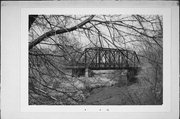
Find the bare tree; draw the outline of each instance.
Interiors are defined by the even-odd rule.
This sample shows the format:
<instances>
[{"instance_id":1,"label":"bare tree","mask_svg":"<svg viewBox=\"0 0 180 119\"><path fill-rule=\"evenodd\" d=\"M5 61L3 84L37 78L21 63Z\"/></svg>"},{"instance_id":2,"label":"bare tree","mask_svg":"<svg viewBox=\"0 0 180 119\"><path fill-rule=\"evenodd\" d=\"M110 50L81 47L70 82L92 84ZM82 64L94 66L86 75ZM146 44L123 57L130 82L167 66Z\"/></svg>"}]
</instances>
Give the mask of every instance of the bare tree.
<instances>
[{"instance_id":1,"label":"bare tree","mask_svg":"<svg viewBox=\"0 0 180 119\"><path fill-rule=\"evenodd\" d=\"M154 68L155 75L154 90L157 90L157 86L162 87L162 67L163 38L163 27L162 16L156 15L30 15L29 18L30 19L29 24L29 84L30 94L31 100L37 100L36 96L32 94L44 96L42 97L52 100L52 104L60 103L57 104L79 104L84 100L80 99L83 97L74 96L81 90L76 87L72 82L73 82L69 75L64 69L66 65L72 63L76 63L79 61L78 57L81 57L85 48L90 47L102 47L122 49L135 50L142 61L142 65L146 62L150 63ZM73 90L66 89L66 87L60 87L63 82L68 82L73 88ZM55 95L53 96L53 92L58 93L62 96L59 97ZM37 101L42 104L41 100ZM161 93L162 96L162 90Z\"/></svg>"}]
</instances>

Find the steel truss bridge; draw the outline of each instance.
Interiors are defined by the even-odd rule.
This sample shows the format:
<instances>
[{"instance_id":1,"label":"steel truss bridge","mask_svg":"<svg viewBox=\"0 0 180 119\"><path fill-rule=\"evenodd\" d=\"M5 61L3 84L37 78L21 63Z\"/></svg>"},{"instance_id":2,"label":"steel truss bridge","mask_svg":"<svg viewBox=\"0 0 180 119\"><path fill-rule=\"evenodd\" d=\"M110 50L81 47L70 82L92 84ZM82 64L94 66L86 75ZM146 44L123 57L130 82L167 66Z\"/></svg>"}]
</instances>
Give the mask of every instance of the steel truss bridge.
<instances>
[{"instance_id":1,"label":"steel truss bridge","mask_svg":"<svg viewBox=\"0 0 180 119\"><path fill-rule=\"evenodd\" d=\"M85 69L94 70L114 70L125 69L131 71L131 72L136 70L139 68L139 64L140 62L138 57L135 51L129 50L125 50L110 48L95 47L91 48L86 48L82 54L78 59L79 60L75 62L66 68L72 69L72 75L76 75L80 74L81 75L85 74Z\"/></svg>"}]
</instances>

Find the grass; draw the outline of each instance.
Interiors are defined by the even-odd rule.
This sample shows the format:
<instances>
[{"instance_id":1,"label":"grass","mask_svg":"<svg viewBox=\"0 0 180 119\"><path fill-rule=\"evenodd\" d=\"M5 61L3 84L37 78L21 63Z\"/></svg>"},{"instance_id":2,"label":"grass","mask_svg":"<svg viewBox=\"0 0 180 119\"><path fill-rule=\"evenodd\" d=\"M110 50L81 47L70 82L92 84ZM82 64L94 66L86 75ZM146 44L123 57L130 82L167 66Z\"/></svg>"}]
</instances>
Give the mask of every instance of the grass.
<instances>
[{"instance_id":1,"label":"grass","mask_svg":"<svg viewBox=\"0 0 180 119\"><path fill-rule=\"evenodd\" d=\"M142 67L142 69L138 74L136 78L139 80L135 83L129 83L128 84L126 75L127 71L119 70L114 71L112 70L100 71L102 70L96 71L94 71L94 76L92 77L72 77L68 76L63 79L64 80L57 79L53 81L50 82L49 86L50 86L57 89L57 90L69 92L67 95L63 94L64 93L59 93L56 91L46 89L49 95L50 95L56 98L57 100L55 101L45 97L43 97L40 95L36 95L34 94L30 96L29 100L29 104L44 105L92 105L96 104L101 105L153 105L162 104L162 97L161 92L159 95L155 94L158 92L154 90L154 82L155 82L153 69L154 68L149 65L145 65L147 66ZM155 86L158 86L158 88L162 89L160 83L159 83Z\"/></svg>"}]
</instances>

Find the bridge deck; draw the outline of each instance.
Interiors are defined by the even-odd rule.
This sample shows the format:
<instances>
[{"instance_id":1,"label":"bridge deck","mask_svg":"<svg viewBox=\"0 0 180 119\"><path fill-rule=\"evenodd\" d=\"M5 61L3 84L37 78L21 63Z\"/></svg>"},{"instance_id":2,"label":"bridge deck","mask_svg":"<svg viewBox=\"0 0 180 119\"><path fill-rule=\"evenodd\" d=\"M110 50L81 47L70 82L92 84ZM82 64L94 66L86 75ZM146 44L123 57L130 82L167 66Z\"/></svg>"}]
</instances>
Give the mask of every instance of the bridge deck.
<instances>
[{"instance_id":1,"label":"bridge deck","mask_svg":"<svg viewBox=\"0 0 180 119\"><path fill-rule=\"evenodd\" d=\"M136 69L140 67L99 67L101 68L97 67L88 67L88 69L93 70L120 70L125 69L129 70L132 69ZM84 69L87 67L83 66L67 66L66 69Z\"/></svg>"}]
</instances>

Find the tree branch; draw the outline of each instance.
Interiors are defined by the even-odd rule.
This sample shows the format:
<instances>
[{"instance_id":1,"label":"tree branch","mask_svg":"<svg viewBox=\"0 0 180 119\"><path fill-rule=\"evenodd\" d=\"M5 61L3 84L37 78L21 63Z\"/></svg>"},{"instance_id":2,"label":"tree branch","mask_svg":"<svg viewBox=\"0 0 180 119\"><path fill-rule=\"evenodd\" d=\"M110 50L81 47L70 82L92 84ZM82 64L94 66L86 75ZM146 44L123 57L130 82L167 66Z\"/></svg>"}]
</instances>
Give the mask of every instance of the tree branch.
<instances>
[{"instance_id":1,"label":"tree branch","mask_svg":"<svg viewBox=\"0 0 180 119\"><path fill-rule=\"evenodd\" d=\"M79 28L80 27L81 27L90 21L94 16L95 15L91 15L90 17L78 24L77 25L70 28L56 30L55 32L55 30L51 30L51 31L45 33L33 41L29 44L29 50L30 50L35 46L46 38L52 36L56 34L62 34L68 32L70 32Z\"/></svg>"}]
</instances>

